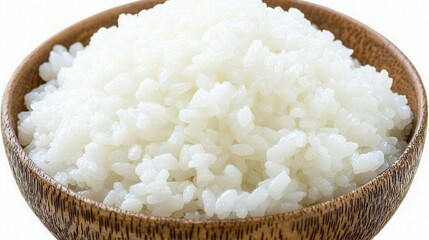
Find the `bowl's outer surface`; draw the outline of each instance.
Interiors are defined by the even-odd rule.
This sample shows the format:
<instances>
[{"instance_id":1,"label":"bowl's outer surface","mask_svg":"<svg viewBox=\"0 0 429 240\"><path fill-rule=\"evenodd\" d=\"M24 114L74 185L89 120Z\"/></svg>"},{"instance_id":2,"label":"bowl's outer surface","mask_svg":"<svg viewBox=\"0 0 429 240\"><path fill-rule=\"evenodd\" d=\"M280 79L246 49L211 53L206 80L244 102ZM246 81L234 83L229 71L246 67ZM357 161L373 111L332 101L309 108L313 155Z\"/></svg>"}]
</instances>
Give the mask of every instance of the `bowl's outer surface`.
<instances>
[{"instance_id":1,"label":"bowl's outer surface","mask_svg":"<svg viewBox=\"0 0 429 240\"><path fill-rule=\"evenodd\" d=\"M60 239L199 239L345 239L371 239L384 226L394 213L407 192L417 168L423 150L427 116L427 101L422 83L416 71L406 57L388 41L367 27L345 16L325 8L301 1L267 0L268 6L280 6L285 9L296 7L303 11L308 19L323 29L328 29L347 46L355 50L354 54L362 63L374 65L379 70L386 69L394 79L393 90L406 95L414 115L412 134L409 139L410 144L397 162L374 180L350 193L321 204L293 212L264 217L239 220L213 221L189 221L181 219L161 218L131 213L101 204L77 195L59 184L39 169L30 159L18 142L16 129L18 113L25 109L23 103L24 95L43 82L38 76L38 66L46 61L54 44L62 44L68 46L77 41L88 43L89 38L98 28L114 25L120 12L136 13L143 9L152 7L161 1L149 0L136 2L107 11L85 20L61 32L43 44L25 59L13 76L5 92L2 108L2 130L5 147L13 173L23 196L35 213L56 237Z\"/></svg>"}]
</instances>

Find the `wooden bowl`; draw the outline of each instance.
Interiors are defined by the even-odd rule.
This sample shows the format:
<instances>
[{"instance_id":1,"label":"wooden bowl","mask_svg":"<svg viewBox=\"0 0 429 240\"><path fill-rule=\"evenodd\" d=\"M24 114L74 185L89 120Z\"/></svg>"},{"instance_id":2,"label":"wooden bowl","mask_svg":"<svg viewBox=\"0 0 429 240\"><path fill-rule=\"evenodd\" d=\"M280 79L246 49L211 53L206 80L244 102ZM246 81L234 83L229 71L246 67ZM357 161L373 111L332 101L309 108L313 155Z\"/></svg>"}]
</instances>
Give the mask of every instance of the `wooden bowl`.
<instances>
[{"instance_id":1,"label":"wooden bowl","mask_svg":"<svg viewBox=\"0 0 429 240\"><path fill-rule=\"evenodd\" d=\"M408 190L418 166L423 149L427 117L427 101L421 79L409 60L389 41L364 25L348 17L323 7L301 1L267 0L269 6L280 6L285 9L295 7L304 12L307 18L321 28L329 30L347 46L355 50L354 55L364 64L374 65L379 70L386 69L394 79L393 90L406 95L414 115L413 125L408 147L396 163L370 182L349 193L326 202L292 212L270 216L231 220L194 221L179 219L156 217L132 213L102 204L78 195L55 181L36 166L24 151L17 139L17 114L24 109L23 99L25 94L43 82L38 75L38 67L48 59L49 52L55 44L69 45L78 41L87 43L90 37L97 29L114 25L120 13L136 13L143 9L152 7L162 1L146 0L121 6L96 15L66 29L44 43L26 58L12 77L5 92L2 108L2 130L5 147L14 176L22 194L34 212L52 233L59 239L213 239L229 239L370 239L379 232L395 212Z\"/></svg>"}]
</instances>

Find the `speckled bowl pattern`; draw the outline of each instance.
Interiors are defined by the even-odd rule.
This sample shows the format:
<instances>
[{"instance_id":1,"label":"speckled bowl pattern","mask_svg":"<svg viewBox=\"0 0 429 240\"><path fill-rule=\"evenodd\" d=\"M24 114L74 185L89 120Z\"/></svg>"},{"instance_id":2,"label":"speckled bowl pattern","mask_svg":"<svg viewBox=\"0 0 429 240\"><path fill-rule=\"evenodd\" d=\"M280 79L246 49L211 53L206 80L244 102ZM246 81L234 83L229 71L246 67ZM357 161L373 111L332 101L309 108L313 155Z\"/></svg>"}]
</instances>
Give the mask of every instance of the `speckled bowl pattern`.
<instances>
[{"instance_id":1,"label":"speckled bowl pattern","mask_svg":"<svg viewBox=\"0 0 429 240\"><path fill-rule=\"evenodd\" d=\"M17 138L17 114L24 109L24 95L43 82L38 75L38 66L48 59L49 52L55 44L69 45L77 41L88 43L89 38L97 29L114 25L120 13L136 13L143 9L152 7L162 1L144 0L115 8L96 15L66 29L44 43L26 58L13 75L7 87L3 100L1 120L4 143L9 162L18 186L29 205L53 235L60 239L293 239L370 239L377 234L392 216L402 201L409 188L419 164L424 144L427 119L427 101L421 79L409 60L390 42L380 35L366 26L344 15L323 7L301 1L267 0L269 6L280 6L285 9L295 7L303 11L308 19L320 28L329 30L348 47L354 49L354 56L364 64L374 65L379 70L386 69L394 79L393 90L406 95L414 115L412 132L409 138L409 145L399 159L389 168L370 182L349 193L326 202L296 211L271 216L250 218L235 220L215 220L197 221L149 216L125 211L99 203L78 195L55 181L36 166L24 151Z\"/></svg>"}]
</instances>

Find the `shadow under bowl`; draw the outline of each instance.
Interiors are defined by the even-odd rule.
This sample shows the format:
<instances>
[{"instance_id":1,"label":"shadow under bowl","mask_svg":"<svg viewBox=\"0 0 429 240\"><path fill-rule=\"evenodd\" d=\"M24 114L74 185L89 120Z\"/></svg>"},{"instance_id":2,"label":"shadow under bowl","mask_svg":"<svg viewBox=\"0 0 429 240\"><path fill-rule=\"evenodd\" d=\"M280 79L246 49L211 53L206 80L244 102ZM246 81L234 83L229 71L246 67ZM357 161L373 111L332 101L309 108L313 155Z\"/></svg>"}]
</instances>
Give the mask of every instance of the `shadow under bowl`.
<instances>
[{"instance_id":1,"label":"shadow under bowl","mask_svg":"<svg viewBox=\"0 0 429 240\"><path fill-rule=\"evenodd\" d=\"M180 219L157 217L133 213L108 206L78 195L55 181L36 166L24 151L17 138L17 114L24 110L24 95L44 82L38 76L38 67L48 59L49 52L56 43L68 46L77 41L88 43L91 35L101 27L107 27L117 24L117 16L122 13L136 13L143 9L151 8L162 1L148 0L124 5L101 13L80 22L66 29L44 43L28 56L18 68L7 86L3 100L1 120L4 143L9 162L17 183L22 194L34 212L51 232L60 239L226 239L370 239L377 234L395 212L408 190L418 166L423 149L427 119L427 101L421 79L409 60L390 42L380 35L366 26L346 16L329 9L313 4L301 1L271 0L266 1L269 6L279 6L286 10L292 7L300 9L310 21L320 28L329 30L348 47L354 49L354 56L363 64L371 64L379 70L385 69L394 80L392 90L407 96L411 108L414 115L412 130L406 150L394 164L373 180L351 192L323 203L291 212L269 216L232 220L217 220L195 221Z\"/></svg>"}]
</instances>

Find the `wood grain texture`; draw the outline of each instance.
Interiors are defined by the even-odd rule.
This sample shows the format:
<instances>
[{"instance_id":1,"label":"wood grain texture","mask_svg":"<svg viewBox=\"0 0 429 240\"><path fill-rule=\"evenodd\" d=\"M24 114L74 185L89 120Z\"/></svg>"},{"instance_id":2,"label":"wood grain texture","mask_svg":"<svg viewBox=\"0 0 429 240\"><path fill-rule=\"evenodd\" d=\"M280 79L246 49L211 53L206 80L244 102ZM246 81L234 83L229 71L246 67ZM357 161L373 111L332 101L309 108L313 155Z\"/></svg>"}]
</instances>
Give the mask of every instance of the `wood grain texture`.
<instances>
[{"instance_id":1,"label":"wood grain texture","mask_svg":"<svg viewBox=\"0 0 429 240\"><path fill-rule=\"evenodd\" d=\"M56 44L69 45L77 41L87 43L91 35L99 28L114 25L120 12L135 13L143 9L152 7L162 1L151 0L132 3L99 14L68 28L44 43L24 60L10 80L3 99L1 120L4 143L9 162L17 183L24 197L35 213L51 232L59 239L350 239L371 239L387 222L395 212L408 190L418 166L423 149L427 120L427 101L421 79L408 59L389 41L361 23L326 8L300 1L272 0L266 1L269 6L280 6L285 9L295 7L304 12L307 18L321 28L329 30L347 46L355 50L353 55L363 63L373 65L379 70L386 69L394 79L393 90L406 95L414 115L413 128L408 147L395 164L369 183L349 193L326 202L292 212L270 216L236 220L208 221L193 221L181 219L163 218L132 213L102 204L80 196L56 182L37 167L23 150L17 139L17 114L24 109L23 99L25 94L43 82L38 75L38 66L47 60L51 49Z\"/></svg>"}]
</instances>

